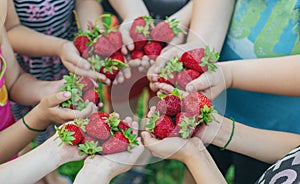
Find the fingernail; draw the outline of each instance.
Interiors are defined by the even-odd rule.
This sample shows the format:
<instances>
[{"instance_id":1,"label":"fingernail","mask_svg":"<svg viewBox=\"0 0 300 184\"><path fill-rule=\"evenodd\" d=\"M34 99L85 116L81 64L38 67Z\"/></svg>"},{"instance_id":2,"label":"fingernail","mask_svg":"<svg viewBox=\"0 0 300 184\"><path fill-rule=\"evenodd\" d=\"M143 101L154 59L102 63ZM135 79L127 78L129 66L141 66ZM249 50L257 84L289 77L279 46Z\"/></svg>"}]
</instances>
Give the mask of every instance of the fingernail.
<instances>
[{"instance_id":1,"label":"fingernail","mask_svg":"<svg viewBox=\"0 0 300 184\"><path fill-rule=\"evenodd\" d=\"M67 91L66 92L65 91L63 95L65 96L63 97L69 98L71 95L71 93Z\"/></svg>"},{"instance_id":2,"label":"fingernail","mask_svg":"<svg viewBox=\"0 0 300 184\"><path fill-rule=\"evenodd\" d=\"M193 85L188 85L187 88L188 91L195 91L195 89Z\"/></svg>"}]
</instances>

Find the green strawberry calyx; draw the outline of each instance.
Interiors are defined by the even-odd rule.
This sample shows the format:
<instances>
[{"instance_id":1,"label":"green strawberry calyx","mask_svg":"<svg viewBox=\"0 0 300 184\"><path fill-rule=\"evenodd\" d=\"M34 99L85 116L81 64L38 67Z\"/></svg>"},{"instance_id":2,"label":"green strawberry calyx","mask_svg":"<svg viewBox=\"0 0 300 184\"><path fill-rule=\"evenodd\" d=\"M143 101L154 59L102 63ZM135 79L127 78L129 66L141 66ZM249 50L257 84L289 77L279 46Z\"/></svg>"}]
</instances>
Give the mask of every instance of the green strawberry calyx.
<instances>
[{"instance_id":1,"label":"green strawberry calyx","mask_svg":"<svg viewBox=\"0 0 300 184\"><path fill-rule=\"evenodd\" d=\"M127 64L122 62L122 61L115 59L113 59L107 58L102 61L103 62L102 66L104 67L104 72L110 72L112 75L114 70L119 70L123 68L128 67L128 65Z\"/></svg>"},{"instance_id":2,"label":"green strawberry calyx","mask_svg":"<svg viewBox=\"0 0 300 184\"><path fill-rule=\"evenodd\" d=\"M80 153L81 156L86 155L90 155L90 158L92 158L96 155L95 154L102 151L102 147L100 146L98 146L98 142L96 141L97 142L91 141L86 141L85 144L80 144L79 143L78 148L81 152Z\"/></svg>"},{"instance_id":3,"label":"green strawberry calyx","mask_svg":"<svg viewBox=\"0 0 300 184\"><path fill-rule=\"evenodd\" d=\"M174 88L172 91L172 93L167 95L162 93L158 94L158 98L159 96L162 100L163 99L170 95L178 97L181 99L183 98L183 96L177 88Z\"/></svg>"},{"instance_id":4,"label":"green strawberry calyx","mask_svg":"<svg viewBox=\"0 0 300 184\"><path fill-rule=\"evenodd\" d=\"M89 119L85 118L85 119L80 118L78 119L74 119L74 124L80 128L82 128L80 129L84 132L86 132L86 129L85 128L88 123L89 123Z\"/></svg>"},{"instance_id":5,"label":"green strawberry calyx","mask_svg":"<svg viewBox=\"0 0 300 184\"><path fill-rule=\"evenodd\" d=\"M178 27L180 23L180 21L173 18L174 19L171 19L168 17L167 16L165 22L169 24L169 26L172 30L175 36L176 36L181 32L183 32L185 34L187 33L185 32L180 28Z\"/></svg>"},{"instance_id":6,"label":"green strawberry calyx","mask_svg":"<svg viewBox=\"0 0 300 184\"><path fill-rule=\"evenodd\" d=\"M60 128L56 126L54 126L55 130L57 131L58 135L54 140L57 140L55 139L59 138L63 141L58 145L61 146L64 141L67 144L72 145L72 141L75 140L74 136L72 136L76 133L72 131L73 132L68 132L70 131L66 130L66 124L64 124L64 126L63 124L61 128Z\"/></svg>"},{"instance_id":7,"label":"green strawberry calyx","mask_svg":"<svg viewBox=\"0 0 300 184\"><path fill-rule=\"evenodd\" d=\"M212 107L208 107L207 105L204 105L203 108L200 109L199 121L197 122L201 123L205 123L203 124L208 125L210 122L215 121L216 121L215 116L214 118L213 113L217 113L218 112L214 109L213 105Z\"/></svg>"},{"instance_id":8,"label":"green strawberry calyx","mask_svg":"<svg viewBox=\"0 0 300 184\"><path fill-rule=\"evenodd\" d=\"M136 141L137 135L135 134L130 133L132 132L132 128L128 128L126 131L122 130L121 131L126 138L127 138L129 142L129 146L127 147L127 151L129 151L130 153L132 146L138 146L139 144L137 140Z\"/></svg>"},{"instance_id":9,"label":"green strawberry calyx","mask_svg":"<svg viewBox=\"0 0 300 184\"><path fill-rule=\"evenodd\" d=\"M180 133L182 138L188 138L196 127L196 126L200 124L202 122L196 121L194 120L196 120L195 116L191 117L184 117L182 121L178 123L181 128L179 132Z\"/></svg>"},{"instance_id":10,"label":"green strawberry calyx","mask_svg":"<svg viewBox=\"0 0 300 184\"><path fill-rule=\"evenodd\" d=\"M108 118L105 118L105 122L107 123L110 128L110 132L112 136L114 134L113 131L119 131L118 126L121 120L120 119L116 117L115 112L114 112L110 114Z\"/></svg>"},{"instance_id":11,"label":"green strawberry calyx","mask_svg":"<svg viewBox=\"0 0 300 184\"><path fill-rule=\"evenodd\" d=\"M183 63L181 62L179 62L179 56L173 58L169 58L171 59L166 63L165 67L161 68L159 75L159 77L161 77L165 79L166 80L170 79L169 78L173 79L174 77L173 72L179 72L183 70Z\"/></svg>"},{"instance_id":12,"label":"green strawberry calyx","mask_svg":"<svg viewBox=\"0 0 300 184\"><path fill-rule=\"evenodd\" d=\"M142 17L146 23L146 25L144 26L137 26L136 28L136 32L139 33L143 34L144 36L148 36L150 33L150 31L148 31L154 27L154 25L152 17L148 16L142 16Z\"/></svg>"},{"instance_id":13,"label":"green strawberry calyx","mask_svg":"<svg viewBox=\"0 0 300 184\"><path fill-rule=\"evenodd\" d=\"M218 67L214 64L219 60L220 54L213 49L214 50L210 50L209 46L206 46L204 50L205 55L206 56L202 58L200 66L203 67L207 66L208 67L208 71L215 71L217 68Z\"/></svg>"},{"instance_id":14,"label":"green strawberry calyx","mask_svg":"<svg viewBox=\"0 0 300 184\"><path fill-rule=\"evenodd\" d=\"M151 131L151 133L154 132L154 129L157 121L160 117L160 113L157 111L156 111L149 120L148 124L145 125L145 129L146 127L150 133Z\"/></svg>"}]
</instances>

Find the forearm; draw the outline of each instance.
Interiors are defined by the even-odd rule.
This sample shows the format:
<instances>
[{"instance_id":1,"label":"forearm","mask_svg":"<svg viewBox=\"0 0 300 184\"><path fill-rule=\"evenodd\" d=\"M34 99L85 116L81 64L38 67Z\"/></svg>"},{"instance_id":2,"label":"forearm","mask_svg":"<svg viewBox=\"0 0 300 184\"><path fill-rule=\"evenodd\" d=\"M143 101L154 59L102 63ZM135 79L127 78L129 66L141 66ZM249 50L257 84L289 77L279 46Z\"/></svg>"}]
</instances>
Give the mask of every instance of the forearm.
<instances>
[{"instance_id":1,"label":"forearm","mask_svg":"<svg viewBox=\"0 0 300 184\"><path fill-rule=\"evenodd\" d=\"M21 73L19 77L17 78L15 82L9 90L10 99L20 104L25 105L33 105L39 102L42 98L45 93L41 92L49 83L48 81L42 81L38 80L29 74L27 73Z\"/></svg>"},{"instance_id":2,"label":"forearm","mask_svg":"<svg viewBox=\"0 0 300 184\"><path fill-rule=\"evenodd\" d=\"M22 122L22 120L19 120L11 126L0 132L0 163L2 163L13 157L15 155L27 145L32 140L40 133L33 131L29 130ZM34 109L26 115L24 119L25 121L30 127L41 130L45 129L47 127L49 123L45 122L42 117L38 116L40 115L39 111L38 111Z\"/></svg>"},{"instance_id":3,"label":"forearm","mask_svg":"<svg viewBox=\"0 0 300 184\"><path fill-rule=\"evenodd\" d=\"M193 17L191 21L190 30L188 37L188 42L192 42L196 40L198 42L203 44L207 44L211 47L217 49L215 50L220 51L222 47L227 31L231 18L234 6L234 0L222 0L224 1L216 0L193 0Z\"/></svg>"},{"instance_id":4,"label":"forearm","mask_svg":"<svg viewBox=\"0 0 300 184\"><path fill-rule=\"evenodd\" d=\"M288 133L275 131L265 130L250 127L236 122L235 127L234 133L231 141L227 148L228 149L251 157L268 163L273 163L281 158L294 148L300 144L300 136L295 134ZM213 144L217 146L222 147L227 143L232 132L232 119L224 118L219 115L216 115L218 121L222 124L220 129L216 137L213 141Z\"/></svg>"},{"instance_id":5,"label":"forearm","mask_svg":"<svg viewBox=\"0 0 300 184\"><path fill-rule=\"evenodd\" d=\"M31 184L36 182L49 173L57 168L61 163L58 154L55 150L51 149L45 144L40 146L24 155L14 160L1 165L0 166L0 181L4 181L11 184L17 184L21 183L24 184Z\"/></svg>"},{"instance_id":6,"label":"forearm","mask_svg":"<svg viewBox=\"0 0 300 184\"><path fill-rule=\"evenodd\" d=\"M300 67L299 58L300 60L300 55L296 55L292 56L289 56L272 58L258 59L235 61L232 61L224 63L225 70L230 70L232 84L231 82L230 87L245 90L252 91L269 93L282 95L295 96L300 96L300 75L299 71Z\"/></svg>"},{"instance_id":7,"label":"forearm","mask_svg":"<svg viewBox=\"0 0 300 184\"><path fill-rule=\"evenodd\" d=\"M185 162L187 166L194 178L196 182L196 183L207 184L215 183L222 184L222 183L226 184L226 182L224 178L216 165L214 161L207 151L207 150L198 151L196 152L192 152L196 154L194 154L189 156ZM196 149L198 148L193 148Z\"/></svg>"},{"instance_id":8,"label":"forearm","mask_svg":"<svg viewBox=\"0 0 300 184\"><path fill-rule=\"evenodd\" d=\"M109 0L109 1L112 6L118 13L122 19L132 20L140 16L149 16L149 12L146 7L142 0L133 0L127 1L113 0Z\"/></svg>"},{"instance_id":9,"label":"forearm","mask_svg":"<svg viewBox=\"0 0 300 184\"><path fill-rule=\"evenodd\" d=\"M46 56L58 56L62 46L62 44L66 42L68 40L66 40L52 36L47 35L40 33L21 25L17 25L17 26L9 30L8 31L8 37L13 49L16 53L33 57Z\"/></svg>"},{"instance_id":10,"label":"forearm","mask_svg":"<svg viewBox=\"0 0 300 184\"><path fill-rule=\"evenodd\" d=\"M76 10L80 27L85 33L87 30L88 22L94 23L97 18L98 17L103 14L103 9L100 4L97 0L77 0L76 3Z\"/></svg>"},{"instance_id":11,"label":"forearm","mask_svg":"<svg viewBox=\"0 0 300 184\"><path fill-rule=\"evenodd\" d=\"M190 1L190 2L177 12L169 17L172 19L173 19L173 18L180 21L180 25L184 27L184 28L188 28L191 20L192 19L193 5L193 1Z\"/></svg>"}]
</instances>

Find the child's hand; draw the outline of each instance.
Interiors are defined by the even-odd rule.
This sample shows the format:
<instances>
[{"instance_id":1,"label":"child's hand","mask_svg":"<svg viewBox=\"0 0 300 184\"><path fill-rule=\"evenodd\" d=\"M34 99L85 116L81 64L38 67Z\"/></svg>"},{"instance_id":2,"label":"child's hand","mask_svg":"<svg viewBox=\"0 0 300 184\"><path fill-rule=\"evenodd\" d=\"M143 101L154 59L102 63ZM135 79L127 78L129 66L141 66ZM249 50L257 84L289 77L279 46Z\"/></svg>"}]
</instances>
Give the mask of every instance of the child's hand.
<instances>
[{"instance_id":1,"label":"child's hand","mask_svg":"<svg viewBox=\"0 0 300 184\"><path fill-rule=\"evenodd\" d=\"M53 122L58 123L62 123L78 118L82 118L86 117L93 112L97 111L97 107L93 103L89 103L87 107L81 111L68 109L67 108L63 108L59 106L60 104L61 103L67 100L72 96L69 92L59 92L48 96L44 97L41 101L32 111L32 116L36 116L44 126L44 128L48 126L49 124Z\"/></svg>"},{"instance_id":2,"label":"child's hand","mask_svg":"<svg viewBox=\"0 0 300 184\"><path fill-rule=\"evenodd\" d=\"M96 72L90 69L90 65L89 62L80 56L78 51L74 45L71 41L66 41L62 44L59 56L64 64L68 70L76 74L84 76L87 76L95 80L99 80L105 84L110 85L110 80L104 75L98 72Z\"/></svg>"},{"instance_id":3,"label":"child's hand","mask_svg":"<svg viewBox=\"0 0 300 184\"><path fill-rule=\"evenodd\" d=\"M130 31L131 26L133 21L131 20L124 19L122 24L120 25L119 30L121 32L123 41L123 45L121 51L124 55L127 55L128 54L128 50L129 51L135 50L134 49L133 39L130 36L129 29Z\"/></svg>"},{"instance_id":4,"label":"child's hand","mask_svg":"<svg viewBox=\"0 0 300 184\"><path fill-rule=\"evenodd\" d=\"M151 66L155 64L155 60L150 59L147 55L145 55L140 59L133 59L129 60L128 65L129 63L129 66L133 67L137 67L138 69L138 71L143 72L147 71L147 69L151 67Z\"/></svg>"},{"instance_id":5,"label":"child's hand","mask_svg":"<svg viewBox=\"0 0 300 184\"><path fill-rule=\"evenodd\" d=\"M189 158L189 155L192 155L197 153L197 151L201 150L205 150L205 148L203 144L199 138L195 137L194 137L190 139L184 139L177 137L172 137L164 138L163 140L159 140L152 137L150 133L149 133L145 131L142 134L143 142L146 148L150 150L154 156L165 159L167 158L172 159L178 160L182 162L186 162L184 161Z\"/></svg>"}]
</instances>

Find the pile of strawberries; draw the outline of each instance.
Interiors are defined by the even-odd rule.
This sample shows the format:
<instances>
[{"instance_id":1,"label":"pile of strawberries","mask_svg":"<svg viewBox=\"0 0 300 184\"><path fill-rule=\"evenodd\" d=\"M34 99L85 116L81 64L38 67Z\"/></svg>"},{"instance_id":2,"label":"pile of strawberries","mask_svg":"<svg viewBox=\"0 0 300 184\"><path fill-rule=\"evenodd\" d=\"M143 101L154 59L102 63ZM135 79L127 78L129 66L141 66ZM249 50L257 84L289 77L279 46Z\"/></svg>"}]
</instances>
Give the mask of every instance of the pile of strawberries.
<instances>
[{"instance_id":1,"label":"pile of strawberries","mask_svg":"<svg viewBox=\"0 0 300 184\"><path fill-rule=\"evenodd\" d=\"M88 77L84 76L78 76L72 73L63 77L66 82L64 84L61 88L61 91L67 91L71 93L71 98L68 100L60 104L62 106L60 107L68 108L76 110L81 110L85 108L89 102L92 102L98 105L100 101L100 90L95 88L93 82Z\"/></svg>"},{"instance_id":2,"label":"pile of strawberries","mask_svg":"<svg viewBox=\"0 0 300 184\"><path fill-rule=\"evenodd\" d=\"M90 115L88 119L75 119L73 124L64 124L61 128L55 127L58 133L58 138L67 144L77 146L80 151L82 155L89 155L93 156L96 154L111 154L126 151L130 151L133 146L137 146L138 142L136 139L137 135L132 133L132 129L124 122L115 116L115 112L110 114L103 112L97 112Z\"/></svg>"},{"instance_id":3,"label":"pile of strawberries","mask_svg":"<svg viewBox=\"0 0 300 184\"><path fill-rule=\"evenodd\" d=\"M160 55L161 51L167 44L169 42L182 31L178 26L179 25L179 21L175 19L170 19L166 16L166 20L160 22L154 26L154 20L149 16L142 16L135 19L132 24L130 30L130 35L134 42L135 49L131 53L131 58L133 59L142 58L145 54L151 59L156 59L156 57Z\"/></svg>"},{"instance_id":4,"label":"pile of strawberries","mask_svg":"<svg viewBox=\"0 0 300 184\"><path fill-rule=\"evenodd\" d=\"M214 108L211 101L204 95L198 92L194 92L190 94L183 98L179 91L175 88L171 94L167 95L159 95L161 99L156 105L155 111L146 126L147 130L152 133L157 137L161 139L168 137L178 137L187 138L195 136L198 131L202 125L207 125L211 122L215 120L213 113L217 112Z\"/></svg>"},{"instance_id":5,"label":"pile of strawberries","mask_svg":"<svg viewBox=\"0 0 300 184\"><path fill-rule=\"evenodd\" d=\"M113 80L121 69L127 66L125 63L125 57L121 54L120 50L122 46L122 34L118 31L117 27L111 27L112 21L109 17L100 16L99 20L102 20L100 26L98 21L94 24L90 24L88 27L88 31L86 32L79 31L79 32L74 39L73 42L75 46L78 50L82 57L86 59L90 62L92 70L99 72L105 75L109 79ZM102 21L104 17L106 21Z\"/></svg>"},{"instance_id":6,"label":"pile of strawberries","mask_svg":"<svg viewBox=\"0 0 300 184\"><path fill-rule=\"evenodd\" d=\"M188 51L184 52L180 57L171 58L166 64L166 66L161 69L158 77L158 81L169 84L175 87L185 90L188 83L197 78L203 73L207 71L214 71L217 67L215 64L219 58L219 54L212 50L207 46L204 48L198 48Z\"/></svg>"}]
</instances>

